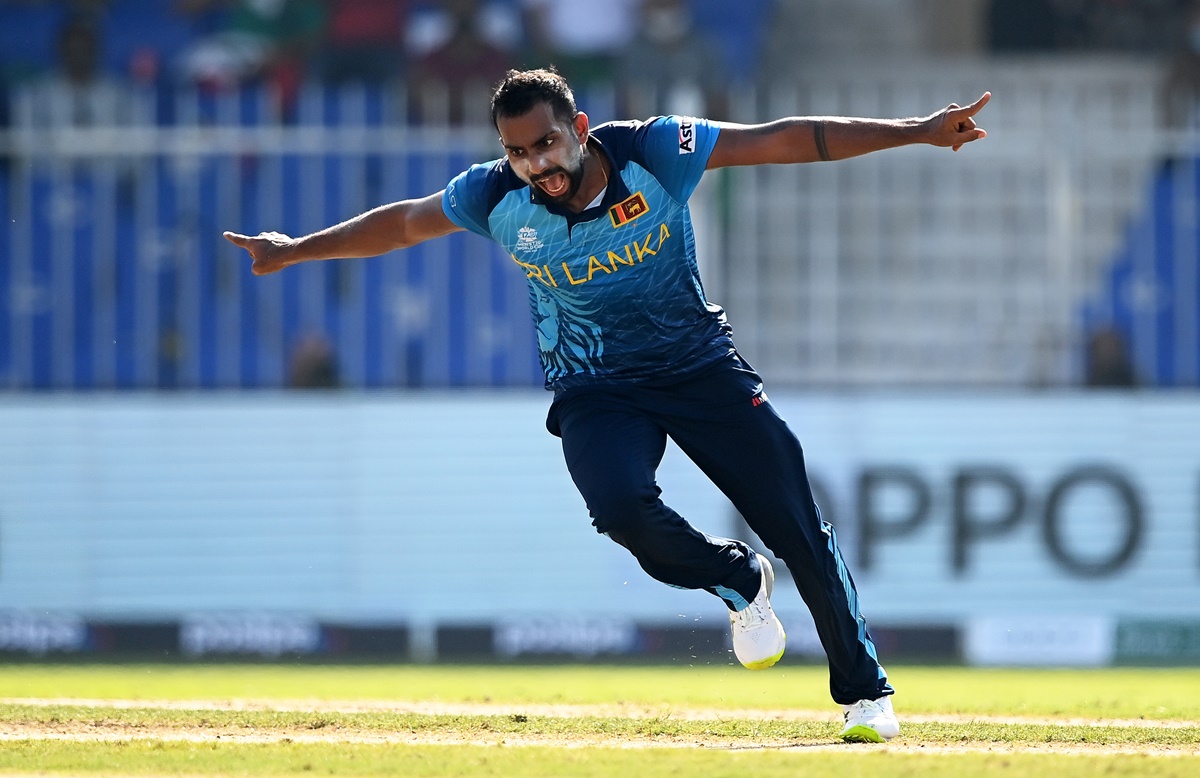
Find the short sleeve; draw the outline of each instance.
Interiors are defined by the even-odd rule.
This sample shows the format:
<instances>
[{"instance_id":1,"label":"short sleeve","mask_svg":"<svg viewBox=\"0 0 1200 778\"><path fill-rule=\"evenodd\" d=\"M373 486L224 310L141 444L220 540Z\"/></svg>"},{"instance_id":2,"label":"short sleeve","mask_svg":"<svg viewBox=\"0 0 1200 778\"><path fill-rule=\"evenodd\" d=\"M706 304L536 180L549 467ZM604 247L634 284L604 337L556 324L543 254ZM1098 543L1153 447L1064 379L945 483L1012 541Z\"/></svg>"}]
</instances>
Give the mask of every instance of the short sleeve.
<instances>
[{"instance_id":1,"label":"short sleeve","mask_svg":"<svg viewBox=\"0 0 1200 778\"><path fill-rule=\"evenodd\" d=\"M492 238L489 225L490 206L489 202L490 176L494 169L496 163L487 163L474 165L450 181L443 194L442 207L446 216L458 226L487 238Z\"/></svg>"},{"instance_id":2,"label":"short sleeve","mask_svg":"<svg viewBox=\"0 0 1200 778\"><path fill-rule=\"evenodd\" d=\"M671 195L683 203L691 196L703 175L719 133L719 127L707 120L689 117L668 116L655 118L645 123L638 134L636 155Z\"/></svg>"}]
</instances>

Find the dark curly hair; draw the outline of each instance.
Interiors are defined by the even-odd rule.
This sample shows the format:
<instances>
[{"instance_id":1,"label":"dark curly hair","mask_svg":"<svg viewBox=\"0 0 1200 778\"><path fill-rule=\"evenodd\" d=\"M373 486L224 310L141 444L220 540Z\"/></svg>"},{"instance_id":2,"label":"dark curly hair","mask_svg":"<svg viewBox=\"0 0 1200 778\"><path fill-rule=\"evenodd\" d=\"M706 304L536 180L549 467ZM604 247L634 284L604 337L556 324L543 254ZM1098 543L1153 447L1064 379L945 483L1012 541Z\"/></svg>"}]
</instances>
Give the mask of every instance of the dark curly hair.
<instances>
[{"instance_id":1,"label":"dark curly hair","mask_svg":"<svg viewBox=\"0 0 1200 778\"><path fill-rule=\"evenodd\" d=\"M573 121L578 112L572 90L564 78L552 68L520 71L510 69L494 90L491 101L491 114L493 123L498 130L498 119L522 116L539 103L546 103L550 105L555 118L569 123Z\"/></svg>"}]
</instances>

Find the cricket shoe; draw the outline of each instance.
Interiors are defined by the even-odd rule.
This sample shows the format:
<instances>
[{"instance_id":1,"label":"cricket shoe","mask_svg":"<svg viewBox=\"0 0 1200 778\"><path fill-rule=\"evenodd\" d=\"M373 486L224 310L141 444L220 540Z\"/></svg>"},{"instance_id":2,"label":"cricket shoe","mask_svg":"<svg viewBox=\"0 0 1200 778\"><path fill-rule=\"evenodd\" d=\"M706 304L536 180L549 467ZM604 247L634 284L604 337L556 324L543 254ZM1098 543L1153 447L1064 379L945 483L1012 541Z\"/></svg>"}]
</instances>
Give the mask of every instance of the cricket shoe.
<instances>
[{"instance_id":1,"label":"cricket shoe","mask_svg":"<svg viewBox=\"0 0 1200 778\"><path fill-rule=\"evenodd\" d=\"M786 641L784 628L772 609L769 598L773 589L774 575L771 563L760 553L758 557L762 572L760 587L756 597L742 610L730 612L730 617L734 652L741 664L752 670L766 669L777 663L784 653Z\"/></svg>"},{"instance_id":2,"label":"cricket shoe","mask_svg":"<svg viewBox=\"0 0 1200 778\"><path fill-rule=\"evenodd\" d=\"M898 721L894 713L890 695L873 700L861 700L851 705L842 705L845 725L839 736L844 740L850 742L864 742L883 743L899 734L900 729Z\"/></svg>"}]
</instances>

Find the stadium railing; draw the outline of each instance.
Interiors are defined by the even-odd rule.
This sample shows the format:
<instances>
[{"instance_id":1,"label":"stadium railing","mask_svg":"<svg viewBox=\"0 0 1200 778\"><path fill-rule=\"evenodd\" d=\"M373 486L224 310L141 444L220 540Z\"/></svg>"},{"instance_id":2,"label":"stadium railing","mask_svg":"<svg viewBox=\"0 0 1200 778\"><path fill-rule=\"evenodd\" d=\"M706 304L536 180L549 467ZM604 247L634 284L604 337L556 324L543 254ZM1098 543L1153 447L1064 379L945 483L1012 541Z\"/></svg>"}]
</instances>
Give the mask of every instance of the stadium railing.
<instances>
[{"instance_id":1,"label":"stadium railing","mask_svg":"<svg viewBox=\"0 0 1200 778\"><path fill-rule=\"evenodd\" d=\"M242 388L285 386L292 350L310 333L327 337L335 350L342 385L366 387L535 386L540 383L524 278L503 252L475 236L457 235L384 258L307 266L255 279L243 255L220 238L221 230L309 232L384 202L437 191L460 169L498 154L493 131L482 110L460 125L409 121L405 96L391 90L304 90L289 121L279 122L269 94L173 92L166 121L113 128L13 128L0 135L0 248L0 386L11 389ZM1174 320L1164 322L1158 310L1116 311L1113 268L1139 234L1135 225L1149 207L1195 210L1195 187L1176 187L1169 204L1153 206L1154 171L1168 159L1192 157L1192 137L1168 133L1158 124L1159 69L1150 62L1103 60L912 66L881 73L813 73L802 83L733 93L733 116L748 122L790 114L917 115L992 89L995 97L979 120L991 136L954 157L939 149L907 148L843 163L729 170L708 177L693 202L709 296L729 308L741 350L780 386L1065 386L1082 382L1087 328L1111 319L1126 329L1143 373L1163 359L1172 363L1171 382L1196 383L1195 338L1174 337L1165 356L1159 329L1183 334L1196 315L1195 295L1175 294ZM1195 256L1178 240L1169 259L1175 278L1195 278ZM581 97L595 121L617 118L611 93Z\"/></svg>"}]
</instances>

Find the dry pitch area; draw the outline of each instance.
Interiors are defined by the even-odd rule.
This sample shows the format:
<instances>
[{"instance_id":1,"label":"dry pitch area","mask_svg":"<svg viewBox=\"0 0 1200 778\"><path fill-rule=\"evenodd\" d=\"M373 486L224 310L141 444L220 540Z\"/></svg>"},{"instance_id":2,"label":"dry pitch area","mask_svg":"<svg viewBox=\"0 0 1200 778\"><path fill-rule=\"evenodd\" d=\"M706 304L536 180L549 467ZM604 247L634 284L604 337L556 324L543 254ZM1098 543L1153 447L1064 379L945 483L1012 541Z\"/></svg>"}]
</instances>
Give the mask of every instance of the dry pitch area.
<instances>
[{"instance_id":1,"label":"dry pitch area","mask_svg":"<svg viewBox=\"0 0 1200 778\"><path fill-rule=\"evenodd\" d=\"M910 666L890 668L903 732L887 745L840 743L838 709L829 702L827 669L798 663L755 674L734 666L452 665L127 664L111 665L14 663L0 669L0 775L143 776L405 776L409 778L654 778L669 776L792 778L798 774L855 778L885 774L903 778L961 778L966 775L1012 778L1190 778L1200 774L1200 667L1021 670Z\"/></svg>"},{"instance_id":2,"label":"dry pitch area","mask_svg":"<svg viewBox=\"0 0 1200 778\"><path fill-rule=\"evenodd\" d=\"M889 753L1036 753L1125 754L1200 756L1200 737L1183 744L1123 743L1089 739L1083 732L1097 728L1153 728L1200 731L1200 720L1099 719L971 715L924 716L899 714L908 731L885 746L842 743L836 739L837 711L745 709L733 710L614 705L520 704L307 700L233 701L42 698L0 699L0 703L50 709L61 706L118 711L164 710L170 711L355 714L384 713L437 717L496 717L515 726L500 732L450 726L402 731L381 731L376 727L357 727L345 721L261 727L215 723L200 717L199 723L183 724L145 722L128 723L97 716L87 720L0 721L0 740L36 740L111 741L147 740L224 743L379 743L383 744L643 748L751 750L866 750L886 748ZM598 719L715 722L748 721L828 725L829 735L771 736L758 738L732 737L689 729L685 734L545 732L536 722L547 719L568 720ZM922 724L949 725L967 733L973 725L1049 726L1080 729L1080 738L1045 742L1000 742L957 734L949 738L922 736L911 733Z\"/></svg>"}]
</instances>

